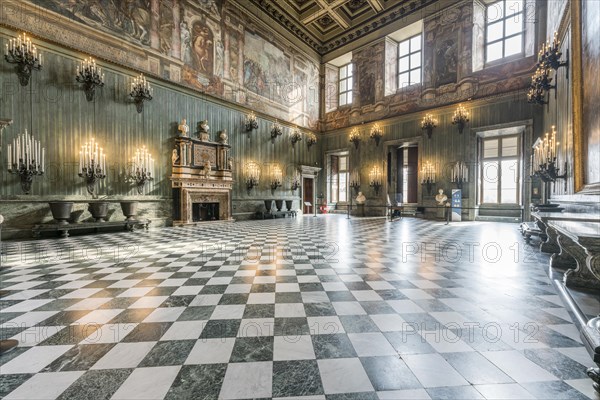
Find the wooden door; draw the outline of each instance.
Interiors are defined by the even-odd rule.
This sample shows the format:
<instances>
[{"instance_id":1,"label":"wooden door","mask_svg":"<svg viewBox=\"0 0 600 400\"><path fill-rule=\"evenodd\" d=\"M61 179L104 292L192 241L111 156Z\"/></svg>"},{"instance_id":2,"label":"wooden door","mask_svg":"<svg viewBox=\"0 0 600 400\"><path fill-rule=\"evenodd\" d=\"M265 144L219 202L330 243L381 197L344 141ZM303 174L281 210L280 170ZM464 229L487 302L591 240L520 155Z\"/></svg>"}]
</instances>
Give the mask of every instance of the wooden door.
<instances>
[{"instance_id":1,"label":"wooden door","mask_svg":"<svg viewBox=\"0 0 600 400\"><path fill-rule=\"evenodd\" d=\"M309 202L315 206L314 203L313 185L314 179L308 178L303 178L303 214L311 214L313 211L312 207L304 205L304 202Z\"/></svg>"}]
</instances>

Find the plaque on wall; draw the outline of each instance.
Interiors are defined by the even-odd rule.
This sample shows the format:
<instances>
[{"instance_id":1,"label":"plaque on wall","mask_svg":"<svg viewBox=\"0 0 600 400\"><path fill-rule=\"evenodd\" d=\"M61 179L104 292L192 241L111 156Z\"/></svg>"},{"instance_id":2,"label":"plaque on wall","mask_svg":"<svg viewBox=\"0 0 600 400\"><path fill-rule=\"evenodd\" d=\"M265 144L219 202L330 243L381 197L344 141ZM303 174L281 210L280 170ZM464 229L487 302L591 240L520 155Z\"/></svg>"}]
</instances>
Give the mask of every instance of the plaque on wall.
<instances>
[{"instance_id":1,"label":"plaque on wall","mask_svg":"<svg viewBox=\"0 0 600 400\"><path fill-rule=\"evenodd\" d=\"M216 152L215 147L208 146L199 144L194 144L194 166L203 166L206 160L210 161L212 166L216 166Z\"/></svg>"}]
</instances>

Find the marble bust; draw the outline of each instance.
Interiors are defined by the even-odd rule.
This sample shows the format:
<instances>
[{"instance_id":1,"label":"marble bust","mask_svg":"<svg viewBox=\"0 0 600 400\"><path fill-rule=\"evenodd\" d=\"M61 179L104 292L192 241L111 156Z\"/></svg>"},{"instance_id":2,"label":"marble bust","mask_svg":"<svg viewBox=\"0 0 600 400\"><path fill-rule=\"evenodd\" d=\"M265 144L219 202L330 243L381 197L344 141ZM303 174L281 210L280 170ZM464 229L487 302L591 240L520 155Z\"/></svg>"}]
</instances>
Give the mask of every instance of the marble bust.
<instances>
[{"instance_id":1,"label":"marble bust","mask_svg":"<svg viewBox=\"0 0 600 400\"><path fill-rule=\"evenodd\" d=\"M209 130L210 128L207 120L201 120L199 124L199 136L202 141L209 141Z\"/></svg>"},{"instance_id":2,"label":"marble bust","mask_svg":"<svg viewBox=\"0 0 600 400\"><path fill-rule=\"evenodd\" d=\"M359 192L356 198L356 202L359 204L364 204L366 200L366 198L362 192Z\"/></svg>"},{"instance_id":3,"label":"marble bust","mask_svg":"<svg viewBox=\"0 0 600 400\"><path fill-rule=\"evenodd\" d=\"M186 120L185 118L181 120L181 123L178 127L178 129L183 137L188 137L189 127L186 122Z\"/></svg>"},{"instance_id":4,"label":"marble bust","mask_svg":"<svg viewBox=\"0 0 600 400\"><path fill-rule=\"evenodd\" d=\"M435 199L438 203L440 205L444 205L448 198L447 197L443 192L443 189L439 189L438 192L438 193L435 197Z\"/></svg>"}]
</instances>

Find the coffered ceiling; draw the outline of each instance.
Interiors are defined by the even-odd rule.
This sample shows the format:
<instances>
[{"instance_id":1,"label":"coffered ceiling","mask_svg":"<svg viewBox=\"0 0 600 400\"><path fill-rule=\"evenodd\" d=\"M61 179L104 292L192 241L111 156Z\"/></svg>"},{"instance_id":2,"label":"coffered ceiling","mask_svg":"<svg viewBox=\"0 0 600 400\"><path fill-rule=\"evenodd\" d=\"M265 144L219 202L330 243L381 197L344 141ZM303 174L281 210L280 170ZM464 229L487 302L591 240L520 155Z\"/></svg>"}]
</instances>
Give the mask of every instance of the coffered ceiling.
<instances>
[{"instance_id":1,"label":"coffered ceiling","mask_svg":"<svg viewBox=\"0 0 600 400\"><path fill-rule=\"evenodd\" d=\"M245 0L241 3L251 4L265 12L271 20L265 23L275 22L282 26L295 36L309 45L322 55L330 52L358 38L377 30L411 14L418 12L427 6L440 0Z\"/></svg>"}]
</instances>

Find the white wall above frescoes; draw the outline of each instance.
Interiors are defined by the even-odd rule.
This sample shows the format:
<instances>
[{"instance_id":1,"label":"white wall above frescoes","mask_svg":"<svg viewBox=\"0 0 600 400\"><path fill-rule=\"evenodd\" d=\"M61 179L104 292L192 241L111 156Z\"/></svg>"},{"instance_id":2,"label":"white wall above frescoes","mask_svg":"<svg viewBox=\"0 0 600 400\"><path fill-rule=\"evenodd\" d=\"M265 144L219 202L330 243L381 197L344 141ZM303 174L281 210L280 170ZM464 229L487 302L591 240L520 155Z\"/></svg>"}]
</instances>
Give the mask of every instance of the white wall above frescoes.
<instances>
[{"instance_id":1,"label":"white wall above frescoes","mask_svg":"<svg viewBox=\"0 0 600 400\"><path fill-rule=\"evenodd\" d=\"M31 24L31 35L66 44L75 49L89 53L95 57L137 69L142 71L244 106L279 119L312 129L317 129L319 116L318 75L318 56L304 53L290 41L254 19L235 2L228 0L100 0L88 1L33 0L25 2L15 2L14 7L18 12L4 14L3 23L18 28L23 25L23 16L36 19L38 23Z\"/></svg>"}]
</instances>

